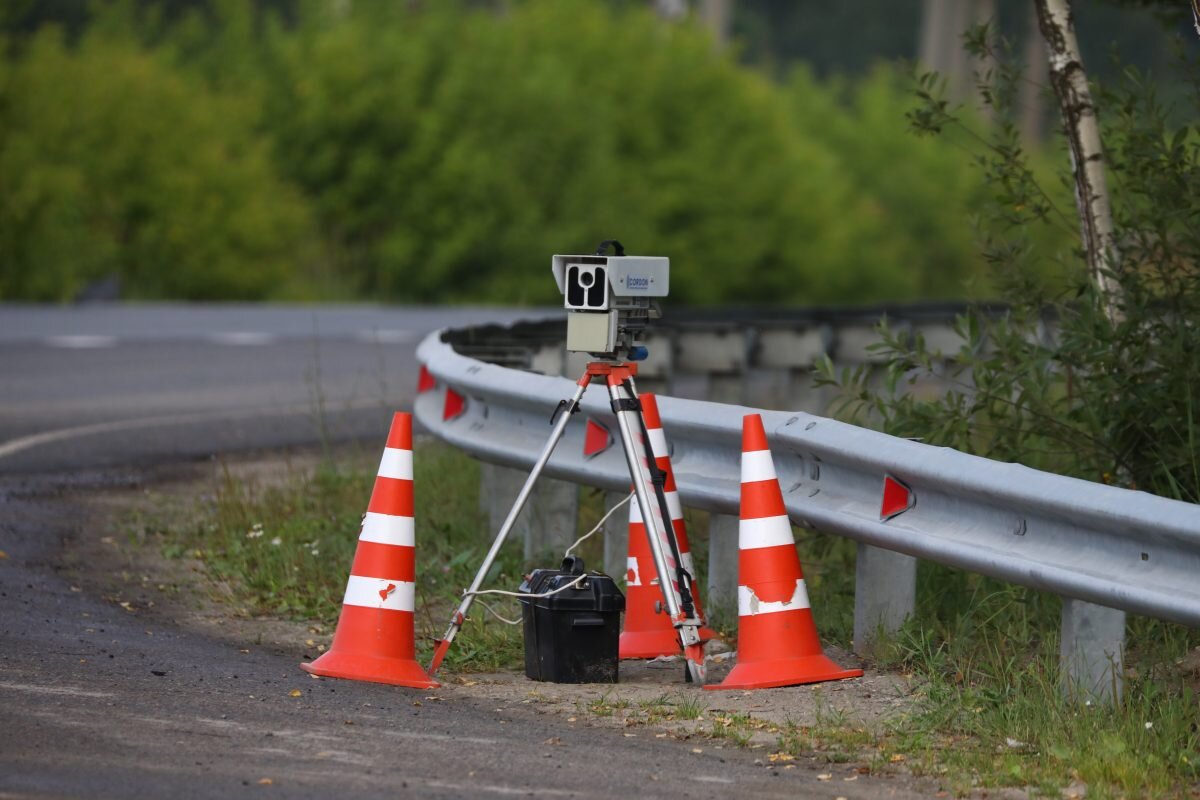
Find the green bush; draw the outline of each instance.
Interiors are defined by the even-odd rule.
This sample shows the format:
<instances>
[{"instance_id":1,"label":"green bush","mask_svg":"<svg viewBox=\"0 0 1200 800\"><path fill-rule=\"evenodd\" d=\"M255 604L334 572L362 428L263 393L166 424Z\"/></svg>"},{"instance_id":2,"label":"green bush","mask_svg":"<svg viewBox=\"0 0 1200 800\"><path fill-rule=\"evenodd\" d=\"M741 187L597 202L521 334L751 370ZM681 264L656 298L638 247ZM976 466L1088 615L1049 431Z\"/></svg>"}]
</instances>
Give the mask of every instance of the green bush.
<instances>
[{"instance_id":1,"label":"green bush","mask_svg":"<svg viewBox=\"0 0 1200 800\"><path fill-rule=\"evenodd\" d=\"M853 303L986 292L976 281L981 260L968 246L979 187L962 152L905 135L902 120L909 100L888 68L856 84L821 84L800 73L783 87L717 50L699 26L665 23L646 8L570 0L526 0L500 11L465 2L412 5L301 3L286 23L234 0L215 0L197 11L170 18L128 3L98 5L77 45L44 31L8 51L0 70L0 117L5 123L0 172L9 196L0 212L0 297L67 299L89 280L116 272L134 297L249 298L328 294L411 301L556 302L546 263L552 252L577 252L616 235L634 252L667 254L674 259L672 303Z\"/></svg>"},{"instance_id":2,"label":"green bush","mask_svg":"<svg viewBox=\"0 0 1200 800\"><path fill-rule=\"evenodd\" d=\"M467 298L548 302L554 299L545 259L551 252L572 252L614 235L638 252L666 253L674 258L674 302L848 302L910 296L933 285L944 295L958 294L972 259L943 268L966 249L959 246L931 267L913 242L963 237L952 229L962 214L947 216L940 231L904 231L901 220L880 218L880 201L846 169L839 138L797 125L783 92L767 79L718 54L701 30L666 25L642 9L618 13L593 2L528 2L502 15L441 4L416 12L375 10L311 24L298 36L281 36L283 84L275 87L267 120L285 169L314 197L327 230L345 252L345 268L368 294L415 300ZM851 128L855 123L827 91L811 83L793 92L817 97ZM907 175L935 205L942 192L943 175ZM880 254L879 247L902 240L904 255ZM962 192L952 186L951 205Z\"/></svg>"},{"instance_id":3,"label":"green bush","mask_svg":"<svg viewBox=\"0 0 1200 800\"><path fill-rule=\"evenodd\" d=\"M883 327L884 341L878 348L887 368L881 387L866 368L836 374L826 361L822 380L844 390L842 408L850 417L879 424L890 433L1056 472L1200 503L1200 387L1193 378L1200 368L1200 237L1195 210L1200 199L1200 130L1175 127L1149 84L1132 75L1128 84L1103 96L1107 114L1101 115L1117 232L1119 262L1112 274L1121 291L1112 298L1101 294L1090 277L1077 243L1048 266L1046 256L1030 243L1046 228L1060 228L1070 209L1061 207L1038 183L1010 128L1001 128L984 159L994 195L987 214L994 222L985 248L1008 311L998 318L980 309L962 316L957 327L966 344L956 353L933 352L924 341ZM930 378L947 382L947 391L932 398L907 392L907 385ZM959 123L947 116L934 126L948 129ZM1039 280L1060 266L1059 280ZM943 110L934 110L924 121L936 120ZM1200 82L1191 87L1200 96Z\"/></svg>"},{"instance_id":4,"label":"green bush","mask_svg":"<svg viewBox=\"0 0 1200 800\"><path fill-rule=\"evenodd\" d=\"M67 47L54 29L47 29L7 52L0 73L0 299L68 300L87 282L109 274L121 277L126 296L191 299L260 298L275 294L292 279L306 226L306 206L298 194L275 177L269 151L252 131L257 109L243 98L215 95L162 60L126 42L88 35L75 47Z\"/></svg>"},{"instance_id":5,"label":"green bush","mask_svg":"<svg viewBox=\"0 0 1200 800\"><path fill-rule=\"evenodd\" d=\"M822 143L839 155L839 178L860 196L868 198L869 212L877 222L876 235L867 245L869 257L888 278L886 297L963 297L965 285L985 274L975 238L974 217L983 202L983 185L967 151L956 143L913 137L905 117L915 103L906 77L895 68L880 66L855 84L834 81L823 89L807 69L794 72L787 91L801 135Z\"/></svg>"}]
</instances>

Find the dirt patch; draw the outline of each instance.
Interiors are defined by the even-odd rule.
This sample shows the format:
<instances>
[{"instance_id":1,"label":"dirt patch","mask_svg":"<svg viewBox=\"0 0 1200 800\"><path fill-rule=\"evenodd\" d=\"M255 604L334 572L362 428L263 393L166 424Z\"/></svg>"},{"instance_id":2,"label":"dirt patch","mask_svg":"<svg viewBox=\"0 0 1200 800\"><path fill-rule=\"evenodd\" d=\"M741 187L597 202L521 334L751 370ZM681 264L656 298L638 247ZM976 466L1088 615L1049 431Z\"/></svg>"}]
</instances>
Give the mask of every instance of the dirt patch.
<instances>
[{"instance_id":1,"label":"dirt patch","mask_svg":"<svg viewBox=\"0 0 1200 800\"><path fill-rule=\"evenodd\" d=\"M572 684L537 683L518 673L492 673L454 676L453 682L478 697L537 706L539 713L562 715L568 718L588 712L603 724L619 727L647 725L662 727L684 737L711 731L719 718L741 715L768 725L748 726L744 732L753 744L772 745L779 736L771 728L789 725L805 728L834 724L872 728L909 706L912 696L909 682L899 675L868 671L862 678L819 684L750 691L700 691L684 681L682 661L676 658L650 661L634 660L620 662L618 684ZM733 657L709 664L709 683L719 682L734 664ZM831 648L826 653L842 663L854 663L854 658Z\"/></svg>"},{"instance_id":2,"label":"dirt patch","mask_svg":"<svg viewBox=\"0 0 1200 800\"><path fill-rule=\"evenodd\" d=\"M823 727L872 731L911 705L912 684L902 676L868 670L862 679L753 691L701 691L685 682L682 660L621 661L618 683L573 685L530 681L521 672L442 674L446 685L440 692L503 708L520 707L576 724L623 729L625 735L691 740L699 746L717 748L746 746L770 751L776 747L782 730ZM316 455L294 453L286 458L272 455L175 467L154 476L152 483L105 490L89 497L93 535L82 534L68 549L68 564L81 590L91 591L152 623L168 624L244 648L265 647L303 659L315 657L329 646L333 632L315 624L255 616L239 604L231 588L211 579L202 562L186 553L169 558L145 532L172 515L193 513L198 498L226 475L264 485L284 481L317 465ZM735 656L720 642L710 645L709 682L719 682L735 664ZM830 647L826 654L846 667L859 664L854 655Z\"/></svg>"},{"instance_id":3,"label":"dirt patch","mask_svg":"<svg viewBox=\"0 0 1200 800\"><path fill-rule=\"evenodd\" d=\"M200 560L185 552L167 557L152 532L173 517L197 514L196 504L225 476L269 486L314 469L320 459L316 453L300 452L186 464L162 468L142 482L94 492L85 499L90 521L89 530L67 544L63 559L79 590L86 590L147 619L147 623L167 624L241 647L262 647L312 658L327 648L333 633L319 625L255 615L238 602L232 587L213 579Z\"/></svg>"}]
</instances>

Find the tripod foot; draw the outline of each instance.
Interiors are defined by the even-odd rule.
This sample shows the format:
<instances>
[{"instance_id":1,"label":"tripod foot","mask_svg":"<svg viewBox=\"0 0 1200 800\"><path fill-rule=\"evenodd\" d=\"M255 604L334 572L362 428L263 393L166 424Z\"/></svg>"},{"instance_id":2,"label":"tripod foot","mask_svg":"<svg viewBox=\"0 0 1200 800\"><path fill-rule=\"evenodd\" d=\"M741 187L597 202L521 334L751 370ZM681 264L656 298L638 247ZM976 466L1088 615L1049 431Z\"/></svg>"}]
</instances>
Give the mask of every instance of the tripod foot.
<instances>
[{"instance_id":1,"label":"tripod foot","mask_svg":"<svg viewBox=\"0 0 1200 800\"><path fill-rule=\"evenodd\" d=\"M450 646L452 640L446 639L440 639L437 643L430 666L427 673L431 676L438 670Z\"/></svg>"},{"instance_id":2,"label":"tripod foot","mask_svg":"<svg viewBox=\"0 0 1200 800\"><path fill-rule=\"evenodd\" d=\"M706 675L706 669L703 650L704 650L703 644L690 645L685 648L686 668L686 676L687 680L701 686L705 685Z\"/></svg>"}]
</instances>

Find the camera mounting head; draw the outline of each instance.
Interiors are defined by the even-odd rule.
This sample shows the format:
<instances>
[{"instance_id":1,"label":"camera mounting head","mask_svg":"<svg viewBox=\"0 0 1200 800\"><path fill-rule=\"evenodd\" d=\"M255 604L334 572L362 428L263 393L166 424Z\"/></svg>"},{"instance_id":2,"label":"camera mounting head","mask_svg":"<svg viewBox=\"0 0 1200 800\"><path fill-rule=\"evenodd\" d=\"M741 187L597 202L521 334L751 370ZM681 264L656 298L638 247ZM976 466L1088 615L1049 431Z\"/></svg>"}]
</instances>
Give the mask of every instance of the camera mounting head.
<instances>
[{"instance_id":1,"label":"camera mounting head","mask_svg":"<svg viewBox=\"0 0 1200 800\"><path fill-rule=\"evenodd\" d=\"M667 296L669 289L669 257L626 256L619 242L604 241L593 255L553 255L552 271L568 314L567 350L586 353L602 358L615 359L633 347L635 339L645 328L648 321L662 316L656 299ZM609 245L613 245L616 255L605 255Z\"/></svg>"}]
</instances>

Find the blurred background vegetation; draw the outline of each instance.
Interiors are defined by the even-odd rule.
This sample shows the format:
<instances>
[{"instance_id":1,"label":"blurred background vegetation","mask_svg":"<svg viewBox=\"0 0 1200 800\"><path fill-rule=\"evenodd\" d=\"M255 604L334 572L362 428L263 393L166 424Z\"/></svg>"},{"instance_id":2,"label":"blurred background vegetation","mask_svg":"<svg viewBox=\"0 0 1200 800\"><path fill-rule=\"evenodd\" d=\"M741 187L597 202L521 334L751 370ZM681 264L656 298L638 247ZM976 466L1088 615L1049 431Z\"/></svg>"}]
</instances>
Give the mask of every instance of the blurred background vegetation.
<instances>
[{"instance_id":1,"label":"blurred background vegetation","mask_svg":"<svg viewBox=\"0 0 1200 800\"><path fill-rule=\"evenodd\" d=\"M5 3L0 17L0 300L70 301L105 279L129 299L362 299L413 302L554 303L547 263L552 252L577 252L615 234L636 252L669 254L674 260L673 303L819 303L989 296L995 285L976 244L987 179L962 140L912 136L905 113L914 106L911 60L930 59L920 0L872 0L828 10L825 3L742 0L716 36L697 14L664 15L665 4L631 0L517 0L390 3L342 0L129 0L124 2L27 0ZM1085 54L1103 75L1107 45L1116 40L1129 60L1154 69L1166 58L1169 31L1142 9L1102 6L1080 17ZM1045 105L1030 121L1031 162L1070 206L1070 191L1050 177L1066 157L1049 133L1053 105ZM1000 26L1016 43L1029 36L1027 3L1002 3ZM1075 245L1071 230L1059 230L1033 242L1048 253ZM948 32L949 53L961 52L959 36Z\"/></svg>"}]
</instances>

